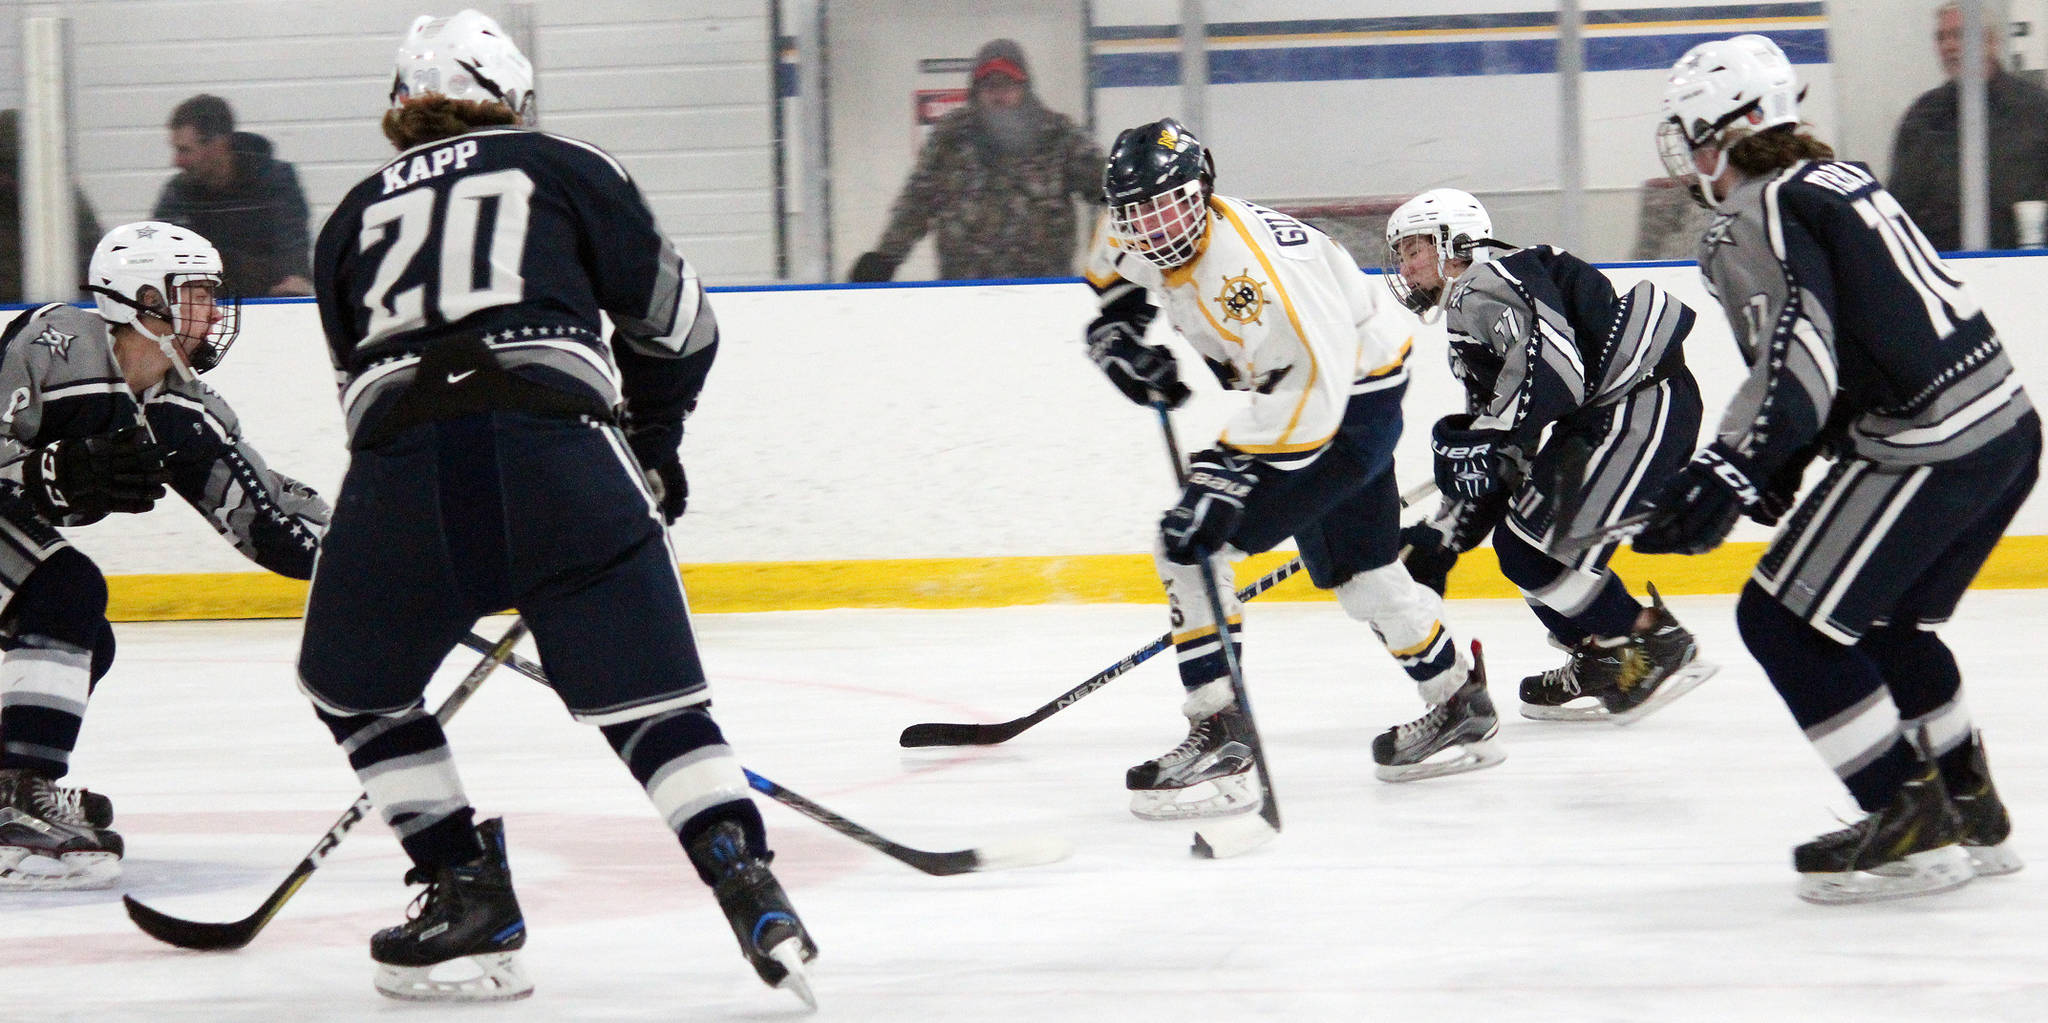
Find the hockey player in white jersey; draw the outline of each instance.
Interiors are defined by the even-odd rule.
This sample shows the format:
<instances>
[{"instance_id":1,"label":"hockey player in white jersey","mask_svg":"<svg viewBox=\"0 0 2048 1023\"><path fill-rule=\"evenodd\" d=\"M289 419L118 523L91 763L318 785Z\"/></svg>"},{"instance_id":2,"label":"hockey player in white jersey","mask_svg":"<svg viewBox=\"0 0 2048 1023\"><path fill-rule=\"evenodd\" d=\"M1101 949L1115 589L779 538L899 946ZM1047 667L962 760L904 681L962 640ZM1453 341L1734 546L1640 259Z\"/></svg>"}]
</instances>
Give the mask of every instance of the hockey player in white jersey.
<instances>
[{"instance_id":1,"label":"hockey player in white jersey","mask_svg":"<svg viewBox=\"0 0 2048 1023\"><path fill-rule=\"evenodd\" d=\"M1383 314L1383 296L1340 245L1289 216L1213 192L1214 160L1192 133L1168 118L1124 131L1116 140L1105 174L1106 221L1091 249L1085 276L1100 296L1100 313L1087 330L1089 354L1121 392L1136 403L1177 406L1189 396L1169 352L1142 339L1162 304L1175 331L1204 358L1221 384L1250 398L1209 449L1192 456L1181 500L1163 517L1154 557L1169 600L1189 732L1180 746L1127 772L1134 814L1150 819L1224 815L1257 808L1246 723L1233 700L1222 642L1239 643L1242 605L1231 596L1231 564L1293 537L1315 585L1333 591L1347 614L1370 625L1418 687L1428 713L1374 739L1378 776L1391 782L1473 770L1499 763L1496 720L1476 642L1468 658L1442 623L1442 599L1414 581L1398 559L1399 501L1391 456L1400 431L1409 339ZM1199 562L1206 557L1215 569L1227 621L1218 623L1203 593Z\"/></svg>"},{"instance_id":2,"label":"hockey player in white jersey","mask_svg":"<svg viewBox=\"0 0 2048 1023\"><path fill-rule=\"evenodd\" d=\"M309 488L272 470L246 441L226 401L194 376L217 364L238 334L237 308L215 303L223 265L216 249L197 233L167 223L145 222L116 227L101 240L90 259L87 285L97 310L52 303L17 315L0 333L0 392L7 404L0 422L0 681L0 891L104 888L117 881L124 842L112 828L112 801L97 793L56 783L67 775L92 690L113 664L116 641L106 617L109 589L98 567L57 530L96 522L110 514L147 512L169 485L250 559L286 577L308 579L330 511Z\"/></svg>"},{"instance_id":3,"label":"hockey player in white jersey","mask_svg":"<svg viewBox=\"0 0 2048 1023\"><path fill-rule=\"evenodd\" d=\"M1521 680L1522 715L1539 720L1605 720L1624 725L1665 705L1711 676L1715 667L1696 660L1697 645L1650 587L1651 607L1640 604L1609 566L1618 539L1574 550L1565 543L1642 510L1649 491L1685 464L1696 442L1703 404L1682 348L1696 317L1691 309L1645 280L1620 295L1604 273L1569 253L1549 246L1516 247L1497 241L1485 207L1463 190L1439 188L1416 195L1393 212L1387 226L1386 284L1415 313L1444 318L1453 373L1465 384L1467 409L1439 419L1432 433L1441 503L1435 515L1403 532L1403 560L1419 580L1442 593L1450 566L1491 532L1499 565L1568 657L1564 665Z\"/></svg>"}]
</instances>

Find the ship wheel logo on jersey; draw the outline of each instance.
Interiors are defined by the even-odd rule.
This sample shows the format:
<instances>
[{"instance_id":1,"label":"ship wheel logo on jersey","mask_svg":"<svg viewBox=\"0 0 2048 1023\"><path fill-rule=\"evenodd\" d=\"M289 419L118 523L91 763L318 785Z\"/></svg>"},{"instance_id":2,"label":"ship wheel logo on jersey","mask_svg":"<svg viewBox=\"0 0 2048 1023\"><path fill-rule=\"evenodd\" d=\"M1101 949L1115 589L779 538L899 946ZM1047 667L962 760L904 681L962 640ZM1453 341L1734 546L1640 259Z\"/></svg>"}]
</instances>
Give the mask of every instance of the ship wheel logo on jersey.
<instances>
[{"instance_id":1,"label":"ship wheel logo on jersey","mask_svg":"<svg viewBox=\"0 0 2048 1023\"><path fill-rule=\"evenodd\" d=\"M1239 275L1226 278L1223 282L1221 291L1215 300L1219 304L1226 320L1252 325L1256 325L1262 322L1260 318L1267 301L1263 293L1266 284L1251 277L1248 268Z\"/></svg>"}]
</instances>

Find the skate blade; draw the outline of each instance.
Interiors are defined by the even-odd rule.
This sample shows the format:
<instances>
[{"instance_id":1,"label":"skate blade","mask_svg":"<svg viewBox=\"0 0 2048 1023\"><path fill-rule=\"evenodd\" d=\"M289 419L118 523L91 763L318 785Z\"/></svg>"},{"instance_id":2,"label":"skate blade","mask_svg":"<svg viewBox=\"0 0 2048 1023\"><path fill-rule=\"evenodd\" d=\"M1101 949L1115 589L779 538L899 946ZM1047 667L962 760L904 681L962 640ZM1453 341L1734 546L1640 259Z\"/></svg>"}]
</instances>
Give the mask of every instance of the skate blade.
<instances>
[{"instance_id":1,"label":"skate blade","mask_svg":"<svg viewBox=\"0 0 2048 1023\"><path fill-rule=\"evenodd\" d=\"M1253 773L1248 770L1242 773L1210 779L1182 789L1132 790L1131 813L1141 819L1153 821L1180 821L1201 818L1217 818L1237 816L1257 810L1263 802L1252 783Z\"/></svg>"},{"instance_id":2,"label":"skate blade","mask_svg":"<svg viewBox=\"0 0 2048 1023\"><path fill-rule=\"evenodd\" d=\"M1439 752L1436 759L1427 759L1419 763L1400 765L1375 765L1375 776L1380 780L1392 783L1410 782L1476 771L1495 766L1503 762L1507 755L1497 741L1490 738L1484 740L1451 747Z\"/></svg>"},{"instance_id":3,"label":"skate blade","mask_svg":"<svg viewBox=\"0 0 2048 1023\"><path fill-rule=\"evenodd\" d=\"M1839 873L1814 873L1801 875L1797 893L1802 901L1823 905L1854 904L1907 898L1944 892L1962 887L1975 877L1968 854L1959 846L1951 845L1913 854L1894 864L1885 865L1884 871L1850 871Z\"/></svg>"},{"instance_id":4,"label":"skate blade","mask_svg":"<svg viewBox=\"0 0 2048 1023\"><path fill-rule=\"evenodd\" d=\"M533 985L520 968L515 951L460 957L426 967L408 967L378 963L374 984L379 993L394 999L427 1002L495 1002L522 999L533 994Z\"/></svg>"},{"instance_id":5,"label":"skate blade","mask_svg":"<svg viewBox=\"0 0 2048 1023\"><path fill-rule=\"evenodd\" d=\"M1719 665L1695 660L1666 678L1645 702L1632 709L1611 715L1612 722L1618 726L1628 725L1669 704L1698 686L1718 672Z\"/></svg>"},{"instance_id":6,"label":"skate blade","mask_svg":"<svg viewBox=\"0 0 2048 1023\"><path fill-rule=\"evenodd\" d=\"M0 891L62 891L101 890L113 887L121 877L120 859L111 852L75 852L52 858L18 847L11 847L0 853Z\"/></svg>"},{"instance_id":7,"label":"skate blade","mask_svg":"<svg viewBox=\"0 0 2048 1023\"><path fill-rule=\"evenodd\" d=\"M1975 875L1979 877L2000 876L2015 873L2024 868L2024 861L2008 848L2005 843L1990 846L1972 845L1963 846Z\"/></svg>"},{"instance_id":8,"label":"skate blade","mask_svg":"<svg viewBox=\"0 0 2048 1023\"><path fill-rule=\"evenodd\" d=\"M798 935L783 940L767 951L767 955L786 971L784 977L776 984L776 988L789 991L803 1001L809 1011L816 1011L818 1004L807 974L803 952L803 941Z\"/></svg>"},{"instance_id":9,"label":"skate blade","mask_svg":"<svg viewBox=\"0 0 2048 1023\"><path fill-rule=\"evenodd\" d=\"M1190 852L1197 858L1220 859L1238 856L1257 848L1277 837L1278 831L1262 816L1253 814L1225 819L1203 827L1195 833Z\"/></svg>"},{"instance_id":10,"label":"skate blade","mask_svg":"<svg viewBox=\"0 0 2048 1023\"><path fill-rule=\"evenodd\" d=\"M1610 720L1611 715L1595 697L1585 696L1563 705L1551 705L1522 702L1519 707L1521 716L1528 720L1567 722L1598 722Z\"/></svg>"}]
</instances>

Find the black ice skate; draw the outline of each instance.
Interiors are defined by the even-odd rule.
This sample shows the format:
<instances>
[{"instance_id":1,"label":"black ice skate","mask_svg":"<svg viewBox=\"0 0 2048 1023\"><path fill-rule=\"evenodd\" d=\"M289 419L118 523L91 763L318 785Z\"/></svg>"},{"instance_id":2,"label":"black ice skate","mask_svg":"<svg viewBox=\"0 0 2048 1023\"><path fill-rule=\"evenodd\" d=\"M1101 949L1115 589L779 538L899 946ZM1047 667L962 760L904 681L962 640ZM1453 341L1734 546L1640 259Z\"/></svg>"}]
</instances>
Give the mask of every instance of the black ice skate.
<instances>
[{"instance_id":1,"label":"black ice skate","mask_svg":"<svg viewBox=\"0 0 2048 1023\"><path fill-rule=\"evenodd\" d=\"M1128 769L1125 784L1132 793L1131 813L1145 820L1170 820L1230 816L1256 810L1262 805L1255 780L1249 725L1235 704L1226 682L1211 682L1189 697L1190 730L1183 742L1165 754ZM1202 706L1214 697L1233 701L1204 714Z\"/></svg>"},{"instance_id":2,"label":"black ice skate","mask_svg":"<svg viewBox=\"0 0 2048 1023\"><path fill-rule=\"evenodd\" d=\"M2015 873L2023 867L2023 861L2006 846L2011 830L2010 818L1992 783L1980 733L1972 732L1965 766L1960 771L1944 772L1943 780L1963 825L1961 845L1969 857L1976 876L1994 876Z\"/></svg>"},{"instance_id":3,"label":"black ice skate","mask_svg":"<svg viewBox=\"0 0 2048 1023\"><path fill-rule=\"evenodd\" d=\"M713 891L719 905L728 918L744 955L763 981L772 987L789 989L814 1010L817 1005L804 964L814 959L819 951L768 866L773 853L753 854L740 823L728 820L715 825L697 837L687 850L692 861L713 879Z\"/></svg>"},{"instance_id":4,"label":"black ice skate","mask_svg":"<svg viewBox=\"0 0 2048 1023\"><path fill-rule=\"evenodd\" d=\"M84 790L61 788L45 777L25 769L0 770L0 890L81 890L110 888L119 878L124 845L120 835L88 820L77 796Z\"/></svg>"},{"instance_id":5,"label":"black ice skate","mask_svg":"<svg viewBox=\"0 0 2048 1023\"><path fill-rule=\"evenodd\" d=\"M1523 679L1520 691L1522 716L1536 720L1588 721L1601 720L1627 725L1665 706L1717 673L1718 665L1697 661L1697 645L1692 635L1670 614L1653 584L1649 589L1654 620L1651 626L1609 641L1590 637L1571 648L1565 665Z\"/></svg>"},{"instance_id":6,"label":"black ice skate","mask_svg":"<svg viewBox=\"0 0 2048 1023\"><path fill-rule=\"evenodd\" d=\"M475 831L485 850L483 856L463 864L431 870L415 867L405 877L406 883L428 885L414 903L415 912L406 923L379 931L371 938L371 956L377 964L375 988L391 998L421 1001L504 1001L527 997L534 990L516 960L526 936L523 917L512 887L501 818L478 823Z\"/></svg>"},{"instance_id":7,"label":"black ice skate","mask_svg":"<svg viewBox=\"0 0 2048 1023\"><path fill-rule=\"evenodd\" d=\"M1466 681L1443 703L1430 708L1420 719L1393 727L1375 737L1372 749L1378 778L1387 782L1406 782L1479 770L1502 763L1506 756L1496 740L1499 718L1489 695L1480 643L1472 642L1472 661Z\"/></svg>"},{"instance_id":8,"label":"black ice skate","mask_svg":"<svg viewBox=\"0 0 2048 1023\"><path fill-rule=\"evenodd\" d=\"M1847 827L1794 848L1794 866L1800 874L1799 898L1817 904L1844 904L1894 899L1947 891L1964 885L1974 877L1967 852L1958 844L1964 825L1944 788L1939 774L1930 763L1920 775L1907 781L1887 806Z\"/></svg>"}]
</instances>

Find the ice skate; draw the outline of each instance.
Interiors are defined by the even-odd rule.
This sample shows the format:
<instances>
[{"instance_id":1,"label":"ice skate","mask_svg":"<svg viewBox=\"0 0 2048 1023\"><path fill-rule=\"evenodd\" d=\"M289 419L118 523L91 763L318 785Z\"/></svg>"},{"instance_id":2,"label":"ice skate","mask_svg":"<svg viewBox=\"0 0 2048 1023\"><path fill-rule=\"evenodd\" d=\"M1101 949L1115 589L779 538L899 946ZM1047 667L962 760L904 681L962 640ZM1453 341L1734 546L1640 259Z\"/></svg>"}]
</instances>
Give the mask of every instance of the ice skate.
<instances>
[{"instance_id":1,"label":"ice skate","mask_svg":"<svg viewBox=\"0 0 2048 1023\"><path fill-rule=\"evenodd\" d=\"M59 787L47 778L25 769L0 770L0 890L33 891L105 889L119 879L124 842L112 829L92 825L80 807L79 790Z\"/></svg>"},{"instance_id":2,"label":"ice skate","mask_svg":"<svg viewBox=\"0 0 2048 1023\"><path fill-rule=\"evenodd\" d=\"M687 850L692 861L713 879L714 896L731 924L742 951L761 979L771 987L789 990L814 1010L817 1004L804 964L814 959L819 951L768 866L772 853L755 854L749 848L743 827L738 823L726 819L697 837Z\"/></svg>"},{"instance_id":3,"label":"ice skate","mask_svg":"<svg viewBox=\"0 0 2048 1023\"><path fill-rule=\"evenodd\" d=\"M1997 876L2016 872L2024 867L2023 861L2008 847L2007 840L2011 831L2010 818L1992 783L1980 733L1972 732L1966 770L1957 773L1958 777L1944 777L1944 784L1962 821L1961 845L1969 857L1974 873L1979 876Z\"/></svg>"},{"instance_id":4,"label":"ice skate","mask_svg":"<svg viewBox=\"0 0 2048 1023\"><path fill-rule=\"evenodd\" d=\"M1190 695L1184 710L1190 718L1190 731L1182 743L1163 755L1128 769L1125 784L1132 793L1131 813L1145 820L1170 820L1230 816L1258 809L1261 801L1255 781L1250 726L1236 706L1227 682L1218 681L1205 685Z\"/></svg>"},{"instance_id":5,"label":"ice skate","mask_svg":"<svg viewBox=\"0 0 2048 1023\"><path fill-rule=\"evenodd\" d=\"M1499 726L1498 715L1489 696L1480 644L1472 642L1472 662L1465 682L1443 703L1430 708L1420 719L1391 728L1377 736L1372 743L1376 777L1383 781L1406 782L1479 770L1502 763L1506 756L1496 740Z\"/></svg>"},{"instance_id":6,"label":"ice skate","mask_svg":"<svg viewBox=\"0 0 2048 1023\"><path fill-rule=\"evenodd\" d=\"M485 850L481 857L460 865L429 871L416 867L405 875L406 884L426 884L407 923L377 932L371 939L371 956L378 965L374 984L379 992L393 998L420 1001L505 1001L529 997L534 987L520 969L516 954L525 942L525 925L511 882L501 818L478 823L475 831Z\"/></svg>"},{"instance_id":7,"label":"ice skate","mask_svg":"<svg viewBox=\"0 0 2048 1023\"><path fill-rule=\"evenodd\" d=\"M1697 661L1697 643L1671 614L1653 585L1649 587L1654 623L1649 627L1609 641L1589 637L1569 649L1565 665L1521 680L1521 715L1532 720L1608 721L1621 726L1635 722L1688 692L1718 672L1718 665Z\"/></svg>"},{"instance_id":8,"label":"ice skate","mask_svg":"<svg viewBox=\"0 0 2048 1023\"><path fill-rule=\"evenodd\" d=\"M1800 876L1798 896L1816 904L1843 904L1888 900L1942 892L1962 886L1974 877L1968 853L1958 844L1964 825L1932 764L1919 776L1908 780L1887 806L1844 829L1827 834L1794 848L1794 865Z\"/></svg>"}]
</instances>

